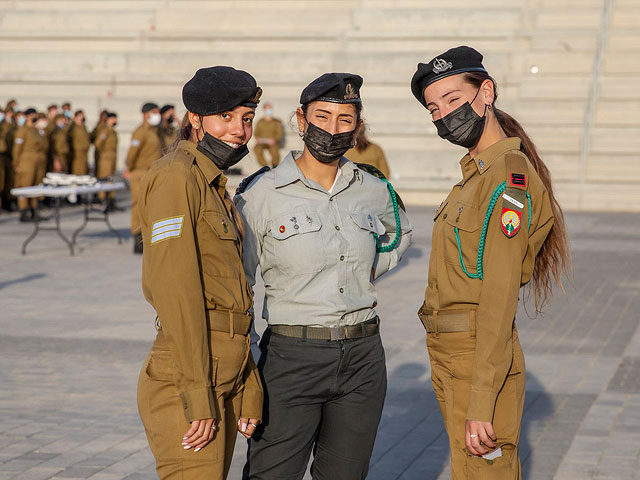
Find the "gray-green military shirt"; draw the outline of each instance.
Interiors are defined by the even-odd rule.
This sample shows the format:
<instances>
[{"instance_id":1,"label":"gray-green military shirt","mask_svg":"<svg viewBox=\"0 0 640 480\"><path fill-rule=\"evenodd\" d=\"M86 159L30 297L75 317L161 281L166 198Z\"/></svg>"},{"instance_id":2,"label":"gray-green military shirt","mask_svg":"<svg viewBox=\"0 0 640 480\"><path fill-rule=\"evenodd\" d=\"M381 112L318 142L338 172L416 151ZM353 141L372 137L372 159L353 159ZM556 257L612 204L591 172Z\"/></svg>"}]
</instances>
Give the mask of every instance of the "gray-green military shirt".
<instances>
[{"instance_id":1,"label":"gray-green military shirt","mask_svg":"<svg viewBox=\"0 0 640 480\"><path fill-rule=\"evenodd\" d=\"M271 324L304 325L331 327L357 324L375 317L376 292L373 280L396 266L411 240L411 224L400 208L401 237L393 251L377 254L374 233L380 236L381 244L388 244L395 238L396 226L393 205L385 182L361 170L343 156L339 166L340 171L331 192L304 176L294 160L303 153L295 151L289 153L279 166L254 180L243 193L236 195L235 202L245 221L243 260L247 279L253 287L258 264L266 287L263 317Z\"/></svg>"}]
</instances>

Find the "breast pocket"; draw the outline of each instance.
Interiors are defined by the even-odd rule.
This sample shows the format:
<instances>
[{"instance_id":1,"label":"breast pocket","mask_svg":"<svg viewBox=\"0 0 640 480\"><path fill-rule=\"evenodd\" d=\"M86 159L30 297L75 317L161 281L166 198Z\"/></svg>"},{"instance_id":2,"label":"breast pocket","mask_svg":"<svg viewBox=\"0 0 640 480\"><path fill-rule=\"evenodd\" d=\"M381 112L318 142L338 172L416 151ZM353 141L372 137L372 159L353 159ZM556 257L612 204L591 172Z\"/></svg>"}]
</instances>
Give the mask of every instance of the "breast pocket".
<instances>
[{"instance_id":1,"label":"breast pocket","mask_svg":"<svg viewBox=\"0 0 640 480\"><path fill-rule=\"evenodd\" d=\"M454 265L461 266L461 256L468 273L475 273L476 271L479 241L480 237L480 221L478 215L478 209L476 206L457 201L447 212L447 216L445 220L448 226L445 242L445 258L447 262Z\"/></svg>"},{"instance_id":2,"label":"breast pocket","mask_svg":"<svg viewBox=\"0 0 640 480\"><path fill-rule=\"evenodd\" d=\"M349 214L352 221L352 231L349 236L353 235L353 239L349 241L350 255L349 261L355 259L356 268L362 267L368 274L373 266L376 254L376 240L375 236L383 237L386 232L385 227L376 215L366 212L353 212Z\"/></svg>"},{"instance_id":3,"label":"breast pocket","mask_svg":"<svg viewBox=\"0 0 640 480\"><path fill-rule=\"evenodd\" d=\"M292 275L305 274L321 270L325 264L325 250L322 237L322 223L318 214L314 212L294 212L289 214L278 216L272 220L269 233L273 240L273 253L275 257L274 266Z\"/></svg>"},{"instance_id":4,"label":"breast pocket","mask_svg":"<svg viewBox=\"0 0 640 480\"><path fill-rule=\"evenodd\" d=\"M205 273L210 276L236 278L240 275L241 261L239 257L238 242L238 237L235 226L226 214L215 211L204 211L198 222L198 238L199 246L202 256L202 267Z\"/></svg>"}]
</instances>

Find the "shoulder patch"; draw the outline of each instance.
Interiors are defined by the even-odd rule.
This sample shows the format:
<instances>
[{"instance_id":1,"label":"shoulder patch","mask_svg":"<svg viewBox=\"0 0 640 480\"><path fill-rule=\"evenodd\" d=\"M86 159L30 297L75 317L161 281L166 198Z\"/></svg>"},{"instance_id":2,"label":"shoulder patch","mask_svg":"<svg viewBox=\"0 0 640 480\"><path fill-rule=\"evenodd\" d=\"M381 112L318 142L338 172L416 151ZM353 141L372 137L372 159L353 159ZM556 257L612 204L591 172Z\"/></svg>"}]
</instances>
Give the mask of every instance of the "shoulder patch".
<instances>
[{"instance_id":1,"label":"shoulder patch","mask_svg":"<svg viewBox=\"0 0 640 480\"><path fill-rule=\"evenodd\" d=\"M181 236L184 219L184 215L180 216L167 218L153 223L151 235L151 245L167 239L180 237Z\"/></svg>"},{"instance_id":2,"label":"shoulder patch","mask_svg":"<svg viewBox=\"0 0 640 480\"><path fill-rule=\"evenodd\" d=\"M140 145L140 141L138 139L134 139L133 141L132 139L131 145L132 147L136 147Z\"/></svg>"},{"instance_id":3,"label":"shoulder patch","mask_svg":"<svg viewBox=\"0 0 640 480\"><path fill-rule=\"evenodd\" d=\"M265 173L270 170L270 166L264 166L257 171L242 180L236 190L235 194L237 195L243 193L252 181L257 177Z\"/></svg>"},{"instance_id":4,"label":"shoulder patch","mask_svg":"<svg viewBox=\"0 0 640 480\"><path fill-rule=\"evenodd\" d=\"M380 170L373 166L365 163L356 163L356 166L362 170L380 179L385 180L386 180L386 178L382 172Z\"/></svg>"},{"instance_id":5,"label":"shoulder patch","mask_svg":"<svg viewBox=\"0 0 640 480\"><path fill-rule=\"evenodd\" d=\"M20 144L24 143L24 139L22 138L15 138L15 143Z\"/></svg>"}]
</instances>

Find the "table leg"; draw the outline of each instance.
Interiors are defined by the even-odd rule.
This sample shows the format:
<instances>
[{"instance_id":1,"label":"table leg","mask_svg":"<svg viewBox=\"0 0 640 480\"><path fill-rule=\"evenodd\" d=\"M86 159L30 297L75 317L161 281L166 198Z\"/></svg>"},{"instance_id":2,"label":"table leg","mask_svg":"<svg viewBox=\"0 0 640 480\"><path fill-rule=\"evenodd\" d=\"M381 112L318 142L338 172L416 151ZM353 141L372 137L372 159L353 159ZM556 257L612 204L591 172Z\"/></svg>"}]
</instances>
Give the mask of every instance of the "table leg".
<instances>
[{"instance_id":1,"label":"table leg","mask_svg":"<svg viewBox=\"0 0 640 480\"><path fill-rule=\"evenodd\" d=\"M33 218L34 224L34 229L30 236L23 242L22 247L22 255L26 255L26 248L29 243L35 238L39 230L40 217L39 216L39 206L40 202L38 198L35 198L34 219Z\"/></svg>"},{"instance_id":2,"label":"table leg","mask_svg":"<svg viewBox=\"0 0 640 480\"><path fill-rule=\"evenodd\" d=\"M87 199L85 199L84 204L84 217L83 222L79 228L73 232L71 243L74 244L76 243L76 239L78 235L86 226L89 220L89 216L90 210L89 203ZM83 197L79 197L81 202Z\"/></svg>"},{"instance_id":3,"label":"table leg","mask_svg":"<svg viewBox=\"0 0 640 480\"><path fill-rule=\"evenodd\" d=\"M118 240L118 244L122 244L122 238L118 231L112 227L112 226L109 221L109 212L107 207L104 212L104 220L109 230L115 234L117 236Z\"/></svg>"},{"instance_id":4,"label":"table leg","mask_svg":"<svg viewBox=\"0 0 640 480\"><path fill-rule=\"evenodd\" d=\"M74 254L74 242L73 242L66 238L60 228L60 197L55 197L55 212L54 214L56 226L56 230L58 234L69 247L71 256L75 255Z\"/></svg>"}]
</instances>

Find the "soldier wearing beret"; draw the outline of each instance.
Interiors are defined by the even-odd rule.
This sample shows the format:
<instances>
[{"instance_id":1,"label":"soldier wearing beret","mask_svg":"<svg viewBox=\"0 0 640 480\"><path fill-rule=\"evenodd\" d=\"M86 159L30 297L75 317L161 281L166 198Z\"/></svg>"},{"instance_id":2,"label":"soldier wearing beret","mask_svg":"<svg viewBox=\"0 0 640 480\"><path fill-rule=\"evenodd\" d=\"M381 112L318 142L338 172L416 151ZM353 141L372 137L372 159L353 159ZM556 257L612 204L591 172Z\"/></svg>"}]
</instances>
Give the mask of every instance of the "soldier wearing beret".
<instances>
[{"instance_id":1,"label":"soldier wearing beret","mask_svg":"<svg viewBox=\"0 0 640 480\"><path fill-rule=\"evenodd\" d=\"M99 161L96 168L96 177L99 179L104 179L115 173L116 169L118 138L118 134L115 128L117 124L117 114L112 112L107 112L106 118L103 126L98 130L98 134L95 140L95 147ZM106 209L110 211L117 210L114 192L109 192L108 196L102 191L100 195L101 200L107 199Z\"/></svg>"},{"instance_id":2,"label":"soldier wearing beret","mask_svg":"<svg viewBox=\"0 0 640 480\"><path fill-rule=\"evenodd\" d=\"M452 479L521 479L518 446L525 391L525 365L515 323L520 288L531 281L537 311L550 297L552 280L558 281L569 260L563 215L554 195L549 172L528 135L514 118L496 107L497 85L482 64L482 55L471 47L462 46L450 50L418 66L410 84L414 97L429 111L440 137L469 151L460 161L462 177L435 213L428 279L424 302L418 314L426 330L433 385L443 416L450 442Z\"/></svg>"},{"instance_id":3,"label":"soldier wearing beret","mask_svg":"<svg viewBox=\"0 0 640 480\"><path fill-rule=\"evenodd\" d=\"M299 131L304 141L304 151L291 151L278 167L240 186L235 201L245 220L244 255L245 272L250 285L254 284L258 264L266 287L263 316L270 325L261 342L260 368L265 388L265 422L251 440L244 475L245 479L303 479L312 450L314 454L312 470L314 478L341 479L361 479L366 477L386 391L385 355L379 334L379 319L374 308L377 301L374 280L396 266L410 242L411 227L390 186L342 156L352 146L362 124L360 91L362 77L347 73L327 73L310 83L302 92L296 113Z\"/></svg>"},{"instance_id":4,"label":"soldier wearing beret","mask_svg":"<svg viewBox=\"0 0 640 480\"><path fill-rule=\"evenodd\" d=\"M70 152L69 139L67 127L67 120L64 114L58 114L54 119L54 124L55 128L51 134L51 146L50 151L52 152L53 162L53 171L60 172L69 172L69 156Z\"/></svg>"},{"instance_id":5,"label":"soldier wearing beret","mask_svg":"<svg viewBox=\"0 0 640 480\"><path fill-rule=\"evenodd\" d=\"M89 171L88 164L88 152L91 144L90 135L85 125L86 121L83 110L79 110L74 113L73 123L71 125L69 133L71 156L71 173L74 175L87 175Z\"/></svg>"},{"instance_id":6,"label":"soldier wearing beret","mask_svg":"<svg viewBox=\"0 0 640 480\"><path fill-rule=\"evenodd\" d=\"M175 105L167 104L160 109L161 118L161 122L159 126L159 135L161 140L163 152L175 141L177 132L174 124L175 122Z\"/></svg>"},{"instance_id":7,"label":"soldier wearing beret","mask_svg":"<svg viewBox=\"0 0 640 480\"><path fill-rule=\"evenodd\" d=\"M242 267L242 238L244 227L226 190L225 170L234 165L248 153L247 144L252 134L252 123L261 92L251 74L229 67L200 68L184 87L181 95L187 111L172 152L152 164L140 185L139 211L144 245L142 282L145 296L157 312L157 337L140 375L138 387L139 410L161 479L199 480L204 479L218 480L226 478L231 462L238 431L249 438L262 418L262 387L250 348L252 294Z\"/></svg>"},{"instance_id":8,"label":"soldier wearing beret","mask_svg":"<svg viewBox=\"0 0 640 480\"><path fill-rule=\"evenodd\" d=\"M141 110L143 117L143 122L132 134L130 147L127 155L125 176L129 181L132 201L131 210L131 232L134 237L133 253L142 254L143 247L137 205L141 179L154 161L160 158L162 145L158 133L158 126L161 120L158 105L154 103L148 102L143 105Z\"/></svg>"}]
</instances>

